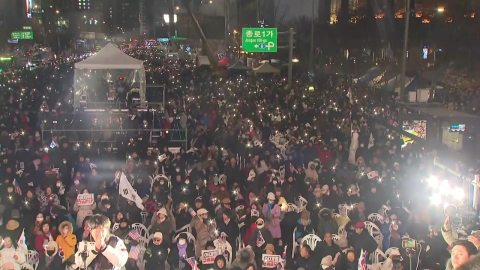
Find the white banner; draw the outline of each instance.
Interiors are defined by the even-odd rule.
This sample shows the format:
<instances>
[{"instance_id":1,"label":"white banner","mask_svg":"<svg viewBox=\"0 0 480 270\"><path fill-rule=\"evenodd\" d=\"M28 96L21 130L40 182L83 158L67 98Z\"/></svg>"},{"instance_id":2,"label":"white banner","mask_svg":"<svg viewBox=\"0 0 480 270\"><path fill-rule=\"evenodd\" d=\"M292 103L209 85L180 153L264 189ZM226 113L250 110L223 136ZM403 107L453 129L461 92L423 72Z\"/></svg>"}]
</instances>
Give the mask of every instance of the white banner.
<instances>
[{"instance_id":1,"label":"white banner","mask_svg":"<svg viewBox=\"0 0 480 270\"><path fill-rule=\"evenodd\" d=\"M215 259L220 253L218 249L214 249L216 250L203 250L201 251L202 261L202 265L211 264L213 264Z\"/></svg>"},{"instance_id":2,"label":"white banner","mask_svg":"<svg viewBox=\"0 0 480 270\"><path fill-rule=\"evenodd\" d=\"M79 206L85 206L92 205L94 202L94 194L79 194L77 197L76 204Z\"/></svg>"},{"instance_id":3,"label":"white banner","mask_svg":"<svg viewBox=\"0 0 480 270\"><path fill-rule=\"evenodd\" d=\"M262 267L265 268L277 268L278 265L281 264L281 256L279 255L272 255L262 254L262 259L263 263Z\"/></svg>"},{"instance_id":4,"label":"white banner","mask_svg":"<svg viewBox=\"0 0 480 270\"><path fill-rule=\"evenodd\" d=\"M119 185L119 194L123 197L134 202L139 209L142 210L144 209L143 202L142 200L137 193L133 188L129 181L127 179L124 173L122 173L120 178Z\"/></svg>"}]
</instances>

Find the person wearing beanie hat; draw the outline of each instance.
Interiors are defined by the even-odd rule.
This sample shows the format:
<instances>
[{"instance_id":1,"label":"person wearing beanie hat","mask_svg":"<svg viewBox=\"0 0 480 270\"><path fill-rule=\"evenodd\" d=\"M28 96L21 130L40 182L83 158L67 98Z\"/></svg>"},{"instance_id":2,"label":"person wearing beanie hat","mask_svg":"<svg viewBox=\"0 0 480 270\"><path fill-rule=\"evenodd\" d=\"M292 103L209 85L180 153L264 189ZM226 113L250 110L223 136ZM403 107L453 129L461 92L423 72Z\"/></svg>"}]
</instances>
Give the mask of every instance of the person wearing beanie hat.
<instances>
[{"instance_id":1,"label":"person wearing beanie hat","mask_svg":"<svg viewBox=\"0 0 480 270\"><path fill-rule=\"evenodd\" d=\"M265 248L265 254L270 255L275 255L275 249L273 245L274 244L267 244Z\"/></svg>"},{"instance_id":2,"label":"person wearing beanie hat","mask_svg":"<svg viewBox=\"0 0 480 270\"><path fill-rule=\"evenodd\" d=\"M256 222L256 227L251 234L248 244L252 249L255 255L255 258L257 265L262 265L262 255L265 248L268 243L274 243L274 238L266 225L266 221L262 218L258 218Z\"/></svg>"},{"instance_id":3,"label":"person wearing beanie hat","mask_svg":"<svg viewBox=\"0 0 480 270\"><path fill-rule=\"evenodd\" d=\"M324 208L319 211L318 216L317 228L316 232L321 236L328 232L335 234L338 232L338 225L333 217L333 212L330 208Z\"/></svg>"},{"instance_id":4,"label":"person wearing beanie hat","mask_svg":"<svg viewBox=\"0 0 480 270\"><path fill-rule=\"evenodd\" d=\"M176 238L176 242L171 246L169 255L167 260L171 267L175 269L179 268L182 269L191 269L189 265L184 259L190 258L195 256L194 247L194 243L188 241L188 237L186 233L180 233Z\"/></svg>"},{"instance_id":5,"label":"person wearing beanie hat","mask_svg":"<svg viewBox=\"0 0 480 270\"><path fill-rule=\"evenodd\" d=\"M301 214L300 219L297 220L297 223L295 235L295 239L296 241L300 241L303 237L309 234L315 234L314 229L312 225L312 222L310 218L310 214L308 211L304 210Z\"/></svg>"},{"instance_id":6,"label":"person wearing beanie hat","mask_svg":"<svg viewBox=\"0 0 480 270\"><path fill-rule=\"evenodd\" d=\"M202 208L197 211L193 218L191 223L193 228L194 228L197 236L195 246L195 256L200 258L201 254L201 250L204 250L207 242L216 239L215 233L215 226L209 218L207 209Z\"/></svg>"}]
</instances>

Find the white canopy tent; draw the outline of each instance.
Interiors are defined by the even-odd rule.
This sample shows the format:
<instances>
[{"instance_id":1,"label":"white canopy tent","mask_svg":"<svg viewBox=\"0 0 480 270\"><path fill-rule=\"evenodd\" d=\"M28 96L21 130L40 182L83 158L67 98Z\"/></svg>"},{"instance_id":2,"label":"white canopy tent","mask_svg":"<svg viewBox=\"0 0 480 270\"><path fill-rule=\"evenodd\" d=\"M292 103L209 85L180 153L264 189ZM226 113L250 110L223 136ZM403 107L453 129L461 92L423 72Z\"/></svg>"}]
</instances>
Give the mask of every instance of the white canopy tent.
<instances>
[{"instance_id":1,"label":"white canopy tent","mask_svg":"<svg viewBox=\"0 0 480 270\"><path fill-rule=\"evenodd\" d=\"M255 68L253 68L253 71L256 73L280 73L280 69L276 68L269 63L267 62Z\"/></svg>"},{"instance_id":2,"label":"white canopy tent","mask_svg":"<svg viewBox=\"0 0 480 270\"><path fill-rule=\"evenodd\" d=\"M142 104L146 101L146 85L145 70L143 65L143 61L134 58L124 53L113 44L109 43L98 52L85 60L75 64L75 93L74 104L77 108L80 101L89 101L88 92L95 88L93 85L95 82L95 77L103 79L109 82L115 82L119 77L123 77L128 84L130 84L132 91L138 91L140 95L140 100Z\"/></svg>"}]
</instances>

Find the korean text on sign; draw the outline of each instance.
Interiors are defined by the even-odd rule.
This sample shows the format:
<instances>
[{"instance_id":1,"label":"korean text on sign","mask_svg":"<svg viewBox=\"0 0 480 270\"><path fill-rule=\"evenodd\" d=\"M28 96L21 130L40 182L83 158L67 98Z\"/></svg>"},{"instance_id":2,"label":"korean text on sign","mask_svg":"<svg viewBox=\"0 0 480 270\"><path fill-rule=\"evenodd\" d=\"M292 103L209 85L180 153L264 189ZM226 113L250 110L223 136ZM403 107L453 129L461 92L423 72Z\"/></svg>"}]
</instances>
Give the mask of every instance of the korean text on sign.
<instances>
[{"instance_id":1,"label":"korean text on sign","mask_svg":"<svg viewBox=\"0 0 480 270\"><path fill-rule=\"evenodd\" d=\"M78 206L82 206L91 205L94 203L94 195L92 194L79 194L77 197L76 203Z\"/></svg>"},{"instance_id":2,"label":"korean text on sign","mask_svg":"<svg viewBox=\"0 0 480 270\"><path fill-rule=\"evenodd\" d=\"M262 257L263 264L262 267L265 268L277 268L277 267L281 262L281 256L279 255L271 255L263 254Z\"/></svg>"},{"instance_id":3,"label":"korean text on sign","mask_svg":"<svg viewBox=\"0 0 480 270\"><path fill-rule=\"evenodd\" d=\"M201 252L202 260L202 264L205 265L209 264L213 264L215 259L219 254L219 250L202 250Z\"/></svg>"}]
</instances>

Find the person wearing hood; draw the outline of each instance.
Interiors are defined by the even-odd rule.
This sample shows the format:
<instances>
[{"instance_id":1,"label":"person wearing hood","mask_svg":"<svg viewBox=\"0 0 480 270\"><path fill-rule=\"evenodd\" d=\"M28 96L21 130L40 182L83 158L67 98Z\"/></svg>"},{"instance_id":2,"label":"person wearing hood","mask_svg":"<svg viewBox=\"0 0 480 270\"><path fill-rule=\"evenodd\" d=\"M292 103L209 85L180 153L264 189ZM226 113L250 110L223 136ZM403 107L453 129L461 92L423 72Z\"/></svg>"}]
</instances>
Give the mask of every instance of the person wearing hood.
<instances>
[{"instance_id":1,"label":"person wearing hood","mask_svg":"<svg viewBox=\"0 0 480 270\"><path fill-rule=\"evenodd\" d=\"M316 170L316 166L315 163L311 161L311 162L308 163L308 167L309 168L305 169L305 179L309 178L310 179L310 183L314 185L319 182L319 176Z\"/></svg>"},{"instance_id":2,"label":"person wearing hood","mask_svg":"<svg viewBox=\"0 0 480 270\"><path fill-rule=\"evenodd\" d=\"M166 269L166 264L168 253L168 245L163 240L163 234L160 232L155 232L152 239L148 245L147 249L144 255L144 259L146 263L145 269L157 269L162 270Z\"/></svg>"},{"instance_id":3,"label":"person wearing hood","mask_svg":"<svg viewBox=\"0 0 480 270\"><path fill-rule=\"evenodd\" d=\"M0 251L1 265L2 269L7 270L18 270L22 269L22 264L26 263L26 258L24 253L19 249L14 247L12 239L10 236L6 236L3 240L3 247Z\"/></svg>"},{"instance_id":4,"label":"person wearing hood","mask_svg":"<svg viewBox=\"0 0 480 270\"><path fill-rule=\"evenodd\" d=\"M314 234L314 231L310 217L310 213L308 211L304 210L305 211L302 211L300 219L298 219L297 224L295 235L295 240L298 241L302 239L304 237L309 234Z\"/></svg>"},{"instance_id":5,"label":"person wearing hood","mask_svg":"<svg viewBox=\"0 0 480 270\"><path fill-rule=\"evenodd\" d=\"M168 217L167 211L165 208L161 208L156 214L157 219L156 220L156 221L152 223L148 230L150 234L154 234L156 232L161 232L164 237L164 241L166 241L169 245L171 237L174 231L171 220Z\"/></svg>"},{"instance_id":6,"label":"person wearing hood","mask_svg":"<svg viewBox=\"0 0 480 270\"><path fill-rule=\"evenodd\" d=\"M321 238L326 233L331 233L336 234L338 231L338 226L334 218L333 219L333 214L332 210L327 208L324 208L319 211L318 218L317 233Z\"/></svg>"},{"instance_id":7,"label":"person wearing hood","mask_svg":"<svg viewBox=\"0 0 480 270\"><path fill-rule=\"evenodd\" d=\"M267 228L270 232L274 240L278 240L282 238L281 228L280 224L281 220L281 211L277 201L274 194L270 192L267 196L267 202L263 206L262 212L265 219L265 224Z\"/></svg>"},{"instance_id":8,"label":"person wearing hood","mask_svg":"<svg viewBox=\"0 0 480 270\"><path fill-rule=\"evenodd\" d=\"M252 233L248 244L253 251L255 255L254 257L257 265L262 265L262 255L268 243L273 243L274 239L269 230L265 226L265 222L262 218L258 218L256 222L256 229Z\"/></svg>"},{"instance_id":9,"label":"person wearing hood","mask_svg":"<svg viewBox=\"0 0 480 270\"><path fill-rule=\"evenodd\" d=\"M63 251L64 257L62 263L65 262L72 264L76 263L75 262L75 250L77 243L77 239L75 234L73 234L73 226L71 222L67 221L63 221L59 226L60 235L57 236L56 240L57 246L58 244L59 249Z\"/></svg>"},{"instance_id":10,"label":"person wearing hood","mask_svg":"<svg viewBox=\"0 0 480 270\"><path fill-rule=\"evenodd\" d=\"M480 256L478 256L478 250L476 246L471 242L467 240L458 240L452 244L451 257L446 266L446 270L473 270L480 269Z\"/></svg>"},{"instance_id":11,"label":"person wearing hood","mask_svg":"<svg viewBox=\"0 0 480 270\"><path fill-rule=\"evenodd\" d=\"M188 258L195 257L194 247L193 243L188 242L188 238L186 233L180 233L178 237L177 242L172 244L168 258L168 262L171 268L178 269L191 270L191 266L184 260Z\"/></svg>"},{"instance_id":12,"label":"person wearing hood","mask_svg":"<svg viewBox=\"0 0 480 270\"><path fill-rule=\"evenodd\" d=\"M348 239L349 246L353 248L355 252L356 258L359 258L362 250L366 250L368 253L372 253L376 250L378 245L374 239L368 232L365 228L365 224L363 222L359 221L354 226L355 232L351 234L349 234Z\"/></svg>"},{"instance_id":13,"label":"person wearing hood","mask_svg":"<svg viewBox=\"0 0 480 270\"><path fill-rule=\"evenodd\" d=\"M246 269L251 265L254 265L255 269L257 265L256 260L257 259L255 254L251 247L246 247L241 249L237 252L236 258L232 263L232 264L231 268ZM260 254L260 263L261 261L261 252Z\"/></svg>"}]
</instances>

